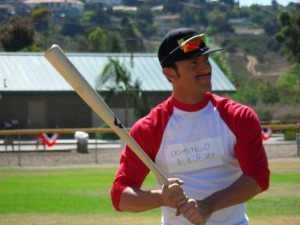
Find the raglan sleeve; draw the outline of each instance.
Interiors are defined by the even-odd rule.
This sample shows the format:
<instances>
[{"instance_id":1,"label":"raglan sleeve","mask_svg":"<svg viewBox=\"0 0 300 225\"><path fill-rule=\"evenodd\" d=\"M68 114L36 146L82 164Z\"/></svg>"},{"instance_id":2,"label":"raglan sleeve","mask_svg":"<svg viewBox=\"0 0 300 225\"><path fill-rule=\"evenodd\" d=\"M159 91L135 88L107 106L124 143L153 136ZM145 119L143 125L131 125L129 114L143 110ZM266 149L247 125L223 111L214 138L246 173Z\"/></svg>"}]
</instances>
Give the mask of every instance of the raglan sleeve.
<instances>
[{"instance_id":1,"label":"raglan sleeve","mask_svg":"<svg viewBox=\"0 0 300 225\"><path fill-rule=\"evenodd\" d=\"M133 187L140 188L145 178L149 174L149 169L145 165L129 147L126 144L122 152L120 160L120 164L116 173L115 177L111 191L111 197L112 203L114 207L117 211L121 211L119 207L119 204L122 192L128 187ZM130 134L141 147L153 161L153 157L150 154L148 149L150 148L150 144L151 142L147 139L152 135L147 135L147 130L141 122L137 122L130 130Z\"/></svg>"},{"instance_id":2,"label":"raglan sleeve","mask_svg":"<svg viewBox=\"0 0 300 225\"><path fill-rule=\"evenodd\" d=\"M235 130L237 141L235 147L235 151L236 157L240 165L241 169L244 174L253 178L260 186L262 191L268 189L269 185L269 180L270 172L268 168L268 163L266 154L264 146L262 142L261 131L261 126L258 118L255 112L251 108L247 107L240 107L236 112L235 119L236 123Z\"/></svg>"}]
</instances>

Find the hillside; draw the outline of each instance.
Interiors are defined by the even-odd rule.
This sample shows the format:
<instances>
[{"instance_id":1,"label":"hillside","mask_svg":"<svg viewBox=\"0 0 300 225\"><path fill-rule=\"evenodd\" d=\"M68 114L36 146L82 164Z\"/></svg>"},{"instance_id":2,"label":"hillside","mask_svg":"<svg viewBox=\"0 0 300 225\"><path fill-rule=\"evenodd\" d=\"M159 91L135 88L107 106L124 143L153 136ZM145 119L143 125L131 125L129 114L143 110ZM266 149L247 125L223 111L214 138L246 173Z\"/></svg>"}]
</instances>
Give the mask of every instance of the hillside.
<instances>
[{"instance_id":1,"label":"hillside","mask_svg":"<svg viewBox=\"0 0 300 225\"><path fill-rule=\"evenodd\" d=\"M269 82L275 84L278 78L287 70L290 65L284 57L279 53L273 52L269 52L264 55L264 61L259 61L255 56L246 54L245 53L235 54L229 55L232 59L230 67L231 67L233 74L238 73L242 73L246 71L254 77L260 78ZM240 62L238 67L236 62Z\"/></svg>"},{"instance_id":2,"label":"hillside","mask_svg":"<svg viewBox=\"0 0 300 225\"><path fill-rule=\"evenodd\" d=\"M5 6L0 13L0 19L4 17L0 24L0 51L8 51L12 52L21 51L44 51L54 43L58 44L67 52L156 52L159 44L165 34L171 29L183 26L194 27L200 32L208 34L214 44L224 47L226 60L218 62L226 64L221 66L230 68L231 76L238 76L242 77L251 76L261 78L274 84L278 78L285 72L289 65L282 50L282 46L273 37L282 29L277 15L284 11L297 11L297 3L283 7L274 0L271 6L253 5L249 7L240 7L236 1L232 0L207 1L201 0L122 1L125 5L113 6L111 0L101 4L81 2L80 9L70 3L70 8L65 8L64 0L57 0L57 7L53 7L51 0L43 6L39 5L37 0L34 6L28 4L25 11L23 8L15 8L15 14L9 14ZM72 13L76 8L76 14Z\"/></svg>"},{"instance_id":3,"label":"hillside","mask_svg":"<svg viewBox=\"0 0 300 225\"><path fill-rule=\"evenodd\" d=\"M274 41L274 36L265 34L255 35L253 33L249 33L241 35L236 32L233 34L222 36L213 36L216 44L223 47L226 53L227 57L227 62L230 68L233 75L238 74L245 74L250 75L254 77L261 78L274 84L279 77L284 73L291 64L287 60L285 55L280 48L279 44Z\"/></svg>"}]
</instances>

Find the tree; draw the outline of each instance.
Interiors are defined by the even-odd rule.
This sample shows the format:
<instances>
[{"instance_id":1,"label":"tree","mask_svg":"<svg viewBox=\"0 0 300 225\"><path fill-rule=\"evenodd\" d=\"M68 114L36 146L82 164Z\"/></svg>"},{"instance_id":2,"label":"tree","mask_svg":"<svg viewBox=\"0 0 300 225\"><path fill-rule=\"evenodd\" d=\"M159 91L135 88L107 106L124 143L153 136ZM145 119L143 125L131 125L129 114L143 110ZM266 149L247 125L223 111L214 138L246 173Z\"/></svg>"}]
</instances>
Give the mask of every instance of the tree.
<instances>
[{"instance_id":1,"label":"tree","mask_svg":"<svg viewBox=\"0 0 300 225\"><path fill-rule=\"evenodd\" d=\"M51 17L51 11L47 8L38 8L34 10L33 10L31 14L31 17L35 25L35 29L38 31L47 31L49 28L49 24Z\"/></svg>"},{"instance_id":2,"label":"tree","mask_svg":"<svg viewBox=\"0 0 300 225\"><path fill-rule=\"evenodd\" d=\"M88 34L88 50L91 52L105 52L107 49L107 36L106 34L101 28L97 27Z\"/></svg>"},{"instance_id":3,"label":"tree","mask_svg":"<svg viewBox=\"0 0 300 225\"><path fill-rule=\"evenodd\" d=\"M0 41L5 51L13 52L15 51L19 51L24 48L27 47L31 46L34 42L34 34L35 32L32 24L28 18L23 18L18 16L14 16L4 25L0 31Z\"/></svg>"},{"instance_id":4,"label":"tree","mask_svg":"<svg viewBox=\"0 0 300 225\"><path fill-rule=\"evenodd\" d=\"M278 18L280 22L281 26L280 32L275 35L275 40L280 43L284 45L284 49L287 55L288 60L296 63L291 66L285 74L284 74L277 80L276 85L280 94L281 101L282 103L299 104L300 102L300 65L299 67L300 59L300 38L299 40L300 32L300 16L299 12L300 8L300 4L295 4L295 8L290 13L286 11L281 12Z\"/></svg>"},{"instance_id":5,"label":"tree","mask_svg":"<svg viewBox=\"0 0 300 225\"><path fill-rule=\"evenodd\" d=\"M109 52L122 52L122 48L121 41L119 37L116 33L112 33L110 36L109 41L109 45L110 47Z\"/></svg>"},{"instance_id":6,"label":"tree","mask_svg":"<svg viewBox=\"0 0 300 225\"><path fill-rule=\"evenodd\" d=\"M220 2L224 3L230 6L231 7L233 7L235 5L235 1L233 0L220 0Z\"/></svg>"},{"instance_id":7,"label":"tree","mask_svg":"<svg viewBox=\"0 0 300 225\"><path fill-rule=\"evenodd\" d=\"M293 64L288 70L288 71L279 78L276 83L276 86L280 95L281 102L287 104L299 104L300 102L300 65L298 64Z\"/></svg>"},{"instance_id":8,"label":"tree","mask_svg":"<svg viewBox=\"0 0 300 225\"><path fill-rule=\"evenodd\" d=\"M272 0L271 3L273 9L277 9L279 5L277 1L278 0Z\"/></svg>"},{"instance_id":9,"label":"tree","mask_svg":"<svg viewBox=\"0 0 300 225\"><path fill-rule=\"evenodd\" d=\"M195 10L185 7L181 12L180 17L180 23L186 26L189 26L191 24L195 24L197 19L197 13L195 13Z\"/></svg>"},{"instance_id":10,"label":"tree","mask_svg":"<svg viewBox=\"0 0 300 225\"><path fill-rule=\"evenodd\" d=\"M61 34L64 36L74 37L75 36L78 34L80 34L84 33L84 28L82 24L80 23L78 18L66 18L62 24Z\"/></svg>"},{"instance_id":11,"label":"tree","mask_svg":"<svg viewBox=\"0 0 300 225\"><path fill-rule=\"evenodd\" d=\"M111 23L110 18L106 11L105 11L103 7L99 7L95 12L96 13L92 15L90 23L91 22L96 23L98 25L105 26L109 26Z\"/></svg>"},{"instance_id":12,"label":"tree","mask_svg":"<svg viewBox=\"0 0 300 225\"><path fill-rule=\"evenodd\" d=\"M153 15L151 10L149 6L150 5L145 4L145 5L140 6L137 11L136 14L136 18L139 20L145 20L146 23L151 24L153 23Z\"/></svg>"},{"instance_id":13,"label":"tree","mask_svg":"<svg viewBox=\"0 0 300 225\"><path fill-rule=\"evenodd\" d=\"M208 14L207 16L209 24L209 33L213 34L220 33L233 33L234 31L230 24L228 22L227 14L219 9L215 9L209 13Z\"/></svg>"},{"instance_id":14,"label":"tree","mask_svg":"<svg viewBox=\"0 0 300 225\"><path fill-rule=\"evenodd\" d=\"M300 62L300 38L299 40L300 34L300 13L299 15L300 8L300 4L295 4L295 9L289 13L289 12L285 11L281 12L279 16L279 20L281 25L281 29L280 32L275 35L275 37L276 41L284 45L284 48L287 54L287 58L291 61L294 61L298 63Z\"/></svg>"},{"instance_id":15,"label":"tree","mask_svg":"<svg viewBox=\"0 0 300 225\"><path fill-rule=\"evenodd\" d=\"M251 105L253 106L259 103L270 104L272 104L278 102L279 98L278 92L276 88L272 86L269 82L259 79L251 77L249 78L245 78L243 84L236 88L238 89L236 93L232 96L235 100L240 102L244 104Z\"/></svg>"},{"instance_id":16,"label":"tree","mask_svg":"<svg viewBox=\"0 0 300 225\"><path fill-rule=\"evenodd\" d=\"M143 5L139 7L136 13L136 23L138 28L144 36L148 37L148 38L155 34L155 30L153 28L153 15L149 5L147 4L143 4Z\"/></svg>"},{"instance_id":17,"label":"tree","mask_svg":"<svg viewBox=\"0 0 300 225\"><path fill-rule=\"evenodd\" d=\"M126 43L125 44L127 52L143 52L144 50L143 39L141 33L131 24L130 20L126 17L124 17L121 21L121 32L124 39Z\"/></svg>"},{"instance_id":18,"label":"tree","mask_svg":"<svg viewBox=\"0 0 300 225\"><path fill-rule=\"evenodd\" d=\"M123 94L125 99L124 103L125 105L125 119L124 124L126 127L128 126L129 108L132 104L134 108L134 113L136 117L140 117L139 111L140 113L141 108L147 107L147 99L141 89L141 83L139 79L132 81L131 74L131 70L133 67L133 58L131 58L130 67L129 70L124 62L123 64L117 59L109 58L109 61L104 68L99 78L97 86L98 89L104 86L102 84L106 84L105 89L106 87L107 91L103 91L101 94L104 98L106 102L110 102L115 95L119 94Z\"/></svg>"}]
</instances>

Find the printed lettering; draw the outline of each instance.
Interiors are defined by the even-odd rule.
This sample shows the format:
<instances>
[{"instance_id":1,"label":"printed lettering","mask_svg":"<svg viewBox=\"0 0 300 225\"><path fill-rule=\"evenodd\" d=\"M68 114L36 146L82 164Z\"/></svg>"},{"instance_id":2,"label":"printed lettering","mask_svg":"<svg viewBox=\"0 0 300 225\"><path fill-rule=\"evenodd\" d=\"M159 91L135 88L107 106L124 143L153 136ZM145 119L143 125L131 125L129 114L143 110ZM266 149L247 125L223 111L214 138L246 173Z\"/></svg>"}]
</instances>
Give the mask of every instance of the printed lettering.
<instances>
[{"instance_id":1,"label":"printed lettering","mask_svg":"<svg viewBox=\"0 0 300 225\"><path fill-rule=\"evenodd\" d=\"M222 155L224 154L222 145L222 141L220 137L210 138L198 141L191 142L182 144L168 145L165 148L165 153L168 167L170 172L182 172L193 171L197 170L201 168L205 168L217 165L222 163Z\"/></svg>"}]
</instances>

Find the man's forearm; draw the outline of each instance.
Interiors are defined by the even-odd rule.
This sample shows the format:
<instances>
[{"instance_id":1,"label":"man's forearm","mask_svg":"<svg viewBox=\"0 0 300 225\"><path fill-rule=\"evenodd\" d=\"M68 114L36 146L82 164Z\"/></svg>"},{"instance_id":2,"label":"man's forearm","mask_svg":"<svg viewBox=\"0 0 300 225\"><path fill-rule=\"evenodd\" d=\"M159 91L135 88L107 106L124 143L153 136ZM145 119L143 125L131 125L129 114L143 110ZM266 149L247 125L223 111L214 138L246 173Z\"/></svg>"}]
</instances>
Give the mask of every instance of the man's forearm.
<instances>
[{"instance_id":1,"label":"man's forearm","mask_svg":"<svg viewBox=\"0 0 300 225\"><path fill-rule=\"evenodd\" d=\"M135 212L140 212L156 208L162 206L161 191L162 190L157 190L145 191L138 189L127 187L121 195L120 204L119 206L122 211Z\"/></svg>"},{"instance_id":2,"label":"man's forearm","mask_svg":"<svg viewBox=\"0 0 300 225\"><path fill-rule=\"evenodd\" d=\"M163 186L162 190L156 190L144 191L140 189L131 187L127 187L122 193L119 206L121 210L132 212L139 212L163 206L167 206L173 208L178 208L187 202L187 197L180 186L184 183L180 179L174 178L169 178L168 180L170 184Z\"/></svg>"},{"instance_id":3,"label":"man's forearm","mask_svg":"<svg viewBox=\"0 0 300 225\"><path fill-rule=\"evenodd\" d=\"M229 207L238 204L243 203L249 200L261 192L261 188L260 187L254 179L248 176L243 175L239 178L232 184L228 187L224 189L219 191L200 201L198 201L198 204L202 204L206 207L210 208L212 213L221 209Z\"/></svg>"},{"instance_id":4,"label":"man's forearm","mask_svg":"<svg viewBox=\"0 0 300 225\"><path fill-rule=\"evenodd\" d=\"M179 209L186 219L190 221L193 224L205 224L208 219L210 218L213 213L219 210L238 204L245 202L253 197L257 194L261 192L261 188L256 182L255 180L247 176L243 175L239 178L232 184L228 187L222 190L218 191L213 194L202 200L194 201L196 200L191 199Z\"/></svg>"}]
</instances>

